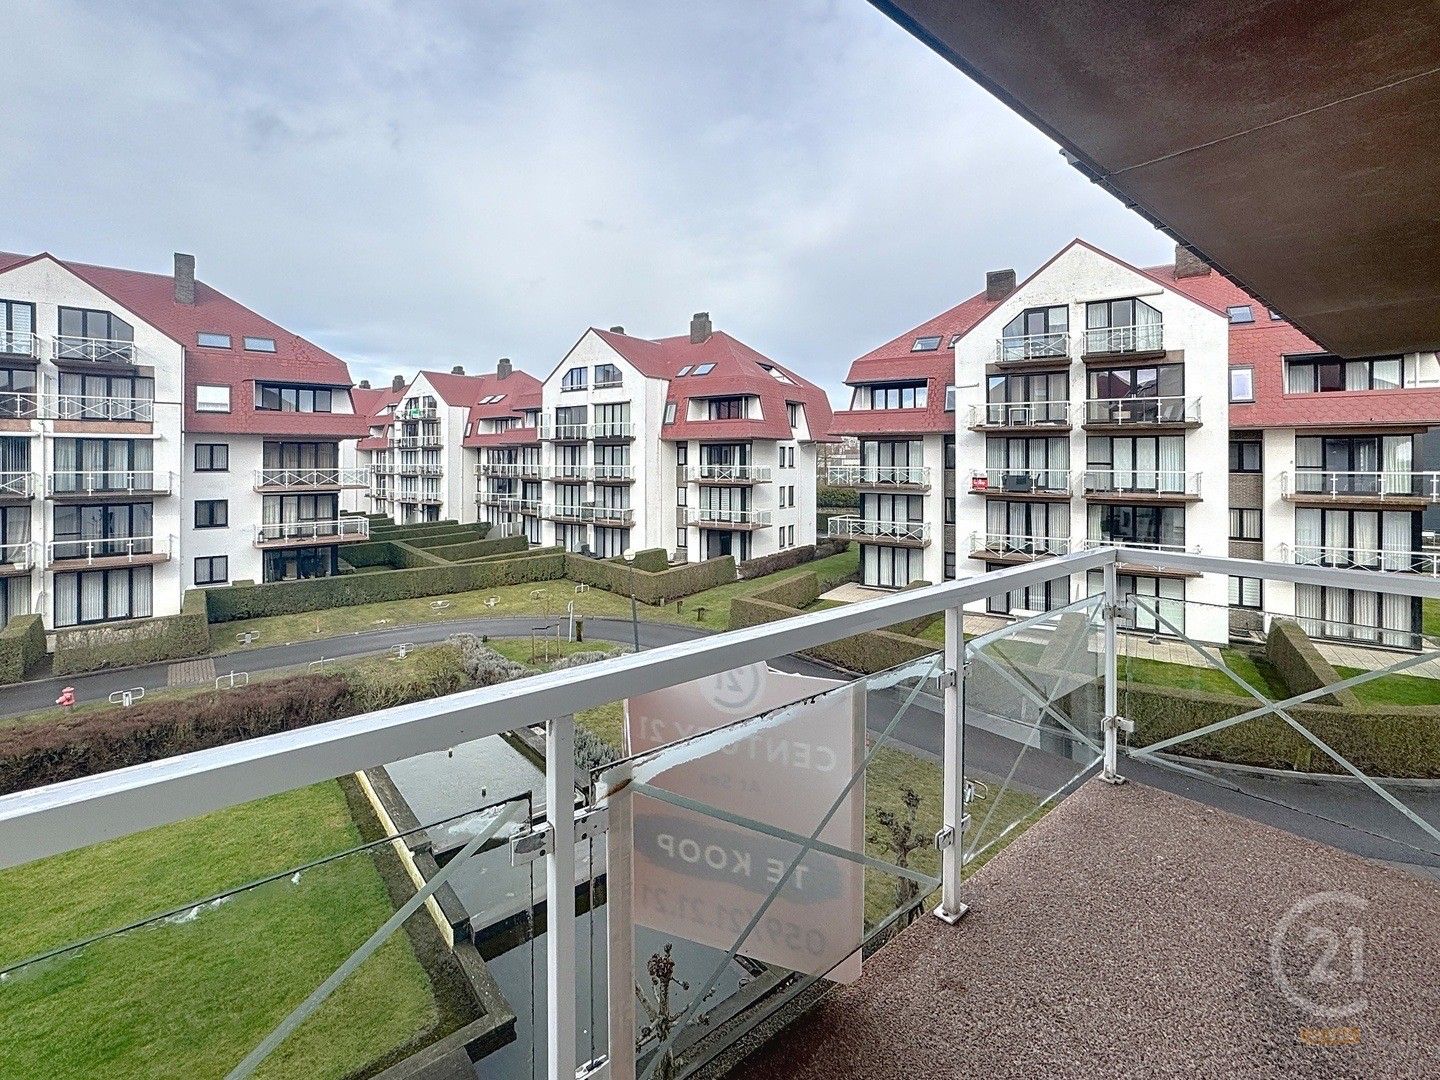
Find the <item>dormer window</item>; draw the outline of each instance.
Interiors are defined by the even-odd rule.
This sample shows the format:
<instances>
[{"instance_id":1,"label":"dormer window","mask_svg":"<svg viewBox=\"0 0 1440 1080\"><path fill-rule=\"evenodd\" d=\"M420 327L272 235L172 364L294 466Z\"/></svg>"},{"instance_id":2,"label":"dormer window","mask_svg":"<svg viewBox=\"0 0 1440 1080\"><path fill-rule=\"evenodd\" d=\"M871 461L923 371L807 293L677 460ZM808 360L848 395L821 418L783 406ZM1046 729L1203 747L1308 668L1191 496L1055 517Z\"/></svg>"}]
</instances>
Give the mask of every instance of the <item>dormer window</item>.
<instances>
[{"instance_id":1,"label":"dormer window","mask_svg":"<svg viewBox=\"0 0 1440 1080\"><path fill-rule=\"evenodd\" d=\"M244 350L258 352L273 353L277 351L275 340L269 337L247 337L243 338Z\"/></svg>"},{"instance_id":2,"label":"dormer window","mask_svg":"<svg viewBox=\"0 0 1440 1080\"><path fill-rule=\"evenodd\" d=\"M620 369L614 364L605 363L596 366L594 384L596 388L621 386L622 381Z\"/></svg>"},{"instance_id":3,"label":"dormer window","mask_svg":"<svg viewBox=\"0 0 1440 1080\"><path fill-rule=\"evenodd\" d=\"M1320 393L1363 390L1397 390L1405 386L1403 357L1394 356L1347 360L1327 354L1318 356L1286 360L1286 393Z\"/></svg>"},{"instance_id":4,"label":"dormer window","mask_svg":"<svg viewBox=\"0 0 1440 1080\"><path fill-rule=\"evenodd\" d=\"M912 352L933 351L938 350L941 339L940 335L916 337L912 346Z\"/></svg>"},{"instance_id":5,"label":"dormer window","mask_svg":"<svg viewBox=\"0 0 1440 1080\"><path fill-rule=\"evenodd\" d=\"M561 390L566 391L586 390L588 384L588 368L580 367L571 369L564 373L562 379Z\"/></svg>"},{"instance_id":6,"label":"dormer window","mask_svg":"<svg viewBox=\"0 0 1440 1080\"><path fill-rule=\"evenodd\" d=\"M691 365L683 365L677 372L676 377L684 377L691 371Z\"/></svg>"},{"instance_id":7,"label":"dormer window","mask_svg":"<svg viewBox=\"0 0 1440 1080\"><path fill-rule=\"evenodd\" d=\"M675 401L667 401L664 411L663 420L663 424L669 425L675 423L677 406Z\"/></svg>"},{"instance_id":8,"label":"dormer window","mask_svg":"<svg viewBox=\"0 0 1440 1080\"><path fill-rule=\"evenodd\" d=\"M328 387L302 387L257 383L255 408L265 411L329 413L332 409L332 390Z\"/></svg>"},{"instance_id":9,"label":"dormer window","mask_svg":"<svg viewBox=\"0 0 1440 1080\"><path fill-rule=\"evenodd\" d=\"M721 420L744 419L746 414L745 401L744 397L731 397L727 398L712 398L707 401L707 418L711 420Z\"/></svg>"},{"instance_id":10,"label":"dormer window","mask_svg":"<svg viewBox=\"0 0 1440 1080\"><path fill-rule=\"evenodd\" d=\"M208 332L199 332L197 336L197 345L202 347L227 349L231 347L231 337L227 334Z\"/></svg>"},{"instance_id":11,"label":"dormer window","mask_svg":"<svg viewBox=\"0 0 1440 1080\"><path fill-rule=\"evenodd\" d=\"M869 408L878 410L897 409L925 408L928 400L928 390L926 382L898 384L877 384L869 387ZM861 400L865 397L862 391Z\"/></svg>"}]
</instances>

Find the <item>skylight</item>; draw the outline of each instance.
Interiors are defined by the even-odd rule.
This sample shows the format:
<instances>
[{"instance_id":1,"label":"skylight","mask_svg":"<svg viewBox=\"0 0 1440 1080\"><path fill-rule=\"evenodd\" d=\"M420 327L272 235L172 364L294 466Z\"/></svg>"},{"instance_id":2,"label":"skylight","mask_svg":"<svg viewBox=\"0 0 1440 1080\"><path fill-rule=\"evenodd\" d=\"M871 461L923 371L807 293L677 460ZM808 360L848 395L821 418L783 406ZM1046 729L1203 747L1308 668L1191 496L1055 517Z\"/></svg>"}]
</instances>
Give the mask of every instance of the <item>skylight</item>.
<instances>
[{"instance_id":1,"label":"skylight","mask_svg":"<svg viewBox=\"0 0 1440 1080\"><path fill-rule=\"evenodd\" d=\"M703 363L694 367L693 376L702 376L707 374L715 368L715 363Z\"/></svg>"},{"instance_id":2,"label":"skylight","mask_svg":"<svg viewBox=\"0 0 1440 1080\"><path fill-rule=\"evenodd\" d=\"M912 352L925 351L934 351L938 349L941 339L939 335L933 336L925 336L916 338L912 347Z\"/></svg>"},{"instance_id":3,"label":"skylight","mask_svg":"<svg viewBox=\"0 0 1440 1080\"><path fill-rule=\"evenodd\" d=\"M677 373L677 377L684 377L691 369L691 365L686 365L681 367Z\"/></svg>"},{"instance_id":4,"label":"skylight","mask_svg":"<svg viewBox=\"0 0 1440 1080\"><path fill-rule=\"evenodd\" d=\"M782 383L789 385L793 385L793 381L785 374L776 368L768 366L763 367L773 378Z\"/></svg>"},{"instance_id":5,"label":"skylight","mask_svg":"<svg viewBox=\"0 0 1440 1080\"><path fill-rule=\"evenodd\" d=\"M231 348L231 336L226 334L211 332L199 332L197 336L197 344L202 347L217 348Z\"/></svg>"},{"instance_id":6,"label":"skylight","mask_svg":"<svg viewBox=\"0 0 1440 1080\"><path fill-rule=\"evenodd\" d=\"M276 352L276 344L274 338L264 337L248 337L243 338L244 348L248 351L265 352L272 353Z\"/></svg>"},{"instance_id":7,"label":"skylight","mask_svg":"<svg viewBox=\"0 0 1440 1080\"><path fill-rule=\"evenodd\" d=\"M1252 309L1250 305L1236 305L1227 307L1227 313L1230 323L1234 324L1251 323L1255 321Z\"/></svg>"}]
</instances>

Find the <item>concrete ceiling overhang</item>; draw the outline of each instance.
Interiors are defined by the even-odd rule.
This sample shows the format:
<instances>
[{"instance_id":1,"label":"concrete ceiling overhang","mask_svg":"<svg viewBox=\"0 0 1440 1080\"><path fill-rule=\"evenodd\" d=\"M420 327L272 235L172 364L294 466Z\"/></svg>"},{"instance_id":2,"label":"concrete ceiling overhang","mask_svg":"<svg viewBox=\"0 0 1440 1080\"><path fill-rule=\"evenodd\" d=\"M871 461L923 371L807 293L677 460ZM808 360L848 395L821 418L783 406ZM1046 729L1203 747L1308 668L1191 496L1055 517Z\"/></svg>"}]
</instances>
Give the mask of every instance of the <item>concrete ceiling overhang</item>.
<instances>
[{"instance_id":1,"label":"concrete ceiling overhang","mask_svg":"<svg viewBox=\"0 0 1440 1080\"><path fill-rule=\"evenodd\" d=\"M870 0L878 7L1056 141L1079 169L1337 354L1353 356L1440 348L1440 2L1308 0L1121 3L1114 0Z\"/></svg>"}]
</instances>

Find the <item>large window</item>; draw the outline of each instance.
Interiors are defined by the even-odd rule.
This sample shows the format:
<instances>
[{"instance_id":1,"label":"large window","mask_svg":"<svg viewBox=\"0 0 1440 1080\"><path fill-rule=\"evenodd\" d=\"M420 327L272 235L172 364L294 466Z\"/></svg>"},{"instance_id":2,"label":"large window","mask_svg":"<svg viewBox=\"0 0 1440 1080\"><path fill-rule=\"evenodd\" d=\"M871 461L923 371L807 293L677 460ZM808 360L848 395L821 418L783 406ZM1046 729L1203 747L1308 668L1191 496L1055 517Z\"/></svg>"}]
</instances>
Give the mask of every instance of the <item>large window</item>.
<instances>
[{"instance_id":1,"label":"large window","mask_svg":"<svg viewBox=\"0 0 1440 1080\"><path fill-rule=\"evenodd\" d=\"M111 439L79 439L59 438L54 441L54 467L51 481L55 494L143 490L152 490L154 486L153 444L145 440Z\"/></svg>"},{"instance_id":2,"label":"large window","mask_svg":"<svg viewBox=\"0 0 1440 1080\"><path fill-rule=\"evenodd\" d=\"M594 384L596 388L612 387L622 385L622 375L620 369L615 364L603 363L596 366L594 374Z\"/></svg>"},{"instance_id":3,"label":"large window","mask_svg":"<svg viewBox=\"0 0 1440 1080\"><path fill-rule=\"evenodd\" d=\"M588 378L588 368L578 367L566 371L562 377L561 390L566 391L583 390L587 388Z\"/></svg>"},{"instance_id":4,"label":"large window","mask_svg":"<svg viewBox=\"0 0 1440 1080\"><path fill-rule=\"evenodd\" d=\"M924 577L923 549L862 544L860 548L861 556L861 583L872 587L893 588L902 588Z\"/></svg>"},{"instance_id":5,"label":"large window","mask_svg":"<svg viewBox=\"0 0 1440 1080\"><path fill-rule=\"evenodd\" d=\"M741 397L731 397L729 398L712 398L707 400L707 419L714 420L744 419L745 415L745 399Z\"/></svg>"},{"instance_id":6,"label":"large window","mask_svg":"<svg viewBox=\"0 0 1440 1080\"><path fill-rule=\"evenodd\" d=\"M312 547L264 551L263 572L265 582L315 578L332 576L338 573L338 548L330 547Z\"/></svg>"},{"instance_id":7,"label":"large window","mask_svg":"<svg viewBox=\"0 0 1440 1080\"><path fill-rule=\"evenodd\" d=\"M0 354L34 356L35 307L32 303L0 299Z\"/></svg>"},{"instance_id":8,"label":"large window","mask_svg":"<svg viewBox=\"0 0 1440 1080\"><path fill-rule=\"evenodd\" d=\"M58 418L85 420L132 420L146 422L153 421L154 379L124 373L62 371L59 376Z\"/></svg>"},{"instance_id":9,"label":"large window","mask_svg":"<svg viewBox=\"0 0 1440 1080\"><path fill-rule=\"evenodd\" d=\"M1163 347L1162 320L1160 312L1143 301L1132 298L1087 303L1086 312L1085 353L1090 354L1105 354L1160 351Z\"/></svg>"},{"instance_id":10,"label":"large window","mask_svg":"<svg viewBox=\"0 0 1440 1080\"><path fill-rule=\"evenodd\" d=\"M1315 637L1375 643L1398 648L1418 648L1421 644L1421 599L1397 594L1298 584L1295 588L1295 613L1297 621L1307 634Z\"/></svg>"},{"instance_id":11,"label":"large window","mask_svg":"<svg viewBox=\"0 0 1440 1080\"><path fill-rule=\"evenodd\" d=\"M36 377L34 369L28 368L0 368L0 418L34 418L37 413Z\"/></svg>"},{"instance_id":12,"label":"large window","mask_svg":"<svg viewBox=\"0 0 1440 1080\"><path fill-rule=\"evenodd\" d=\"M1328 354L1319 356L1286 359L1286 389L1288 393L1339 392L1361 390L1381 390L1400 389L1405 385L1403 357L1391 356L1352 360L1346 360Z\"/></svg>"},{"instance_id":13,"label":"large window","mask_svg":"<svg viewBox=\"0 0 1440 1080\"><path fill-rule=\"evenodd\" d=\"M260 383L256 387L256 409L272 411L328 413L332 411L332 390L328 387L302 387Z\"/></svg>"},{"instance_id":14,"label":"large window","mask_svg":"<svg viewBox=\"0 0 1440 1080\"><path fill-rule=\"evenodd\" d=\"M881 409L925 408L928 400L927 382L915 382L913 383L881 384L858 388L854 396L855 408Z\"/></svg>"},{"instance_id":15,"label":"large window","mask_svg":"<svg viewBox=\"0 0 1440 1080\"><path fill-rule=\"evenodd\" d=\"M153 550L153 511L150 503L127 504L58 505L53 508L54 549L55 559L96 558L150 554Z\"/></svg>"},{"instance_id":16,"label":"large window","mask_svg":"<svg viewBox=\"0 0 1440 1080\"><path fill-rule=\"evenodd\" d=\"M1295 490L1297 494L1353 495L1412 494L1419 479L1413 471L1414 451L1413 437L1409 435L1380 436L1297 436L1295 442L1296 465Z\"/></svg>"},{"instance_id":17,"label":"large window","mask_svg":"<svg viewBox=\"0 0 1440 1080\"><path fill-rule=\"evenodd\" d=\"M1069 459L1070 441L1065 438L993 438L986 439L986 484L988 488L1018 493L1037 491L1067 492L1070 488Z\"/></svg>"},{"instance_id":18,"label":"large window","mask_svg":"<svg viewBox=\"0 0 1440 1080\"><path fill-rule=\"evenodd\" d=\"M1170 436L1091 438L1087 440L1088 464L1085 487L1091 491L1153 492L1182 494L1187 492L1187 481L1184 436Z\"/></svg>"},{"instance_id":19,"label":"large window","mask_svg":"<svg viewBox=\"0 0 1440 1080\"><path fill-rule=\"evenodd\" d=\"M1070 603L1070 582L1068 577L1045 582L1040 584L987 597L986 610L993 614L1013 614L1018 615L1031 612L1048 611L1063 607ZM1003 567L987 567L987 572L992 572Z\"/></svg>"},{"instance_id":20,"label":"large window","mask_svg":"<svg viewBox=\"0 0 1440 1080\"><path fill-rule=\"evenodd\" d=\"M1232 507L1229 511L1230 518L1229 539L1233 541L1257 542L1263 540L1263 515L1260 509L1238 508Z\"/></svg>"},{"instance_id":21,"label":"large window","mask_svg":"<svg viewBox=\"0 0 1440 1080\"><path fill-rule=\"evenodd\" d=\"M1184 367L1180 363L1134 367L1091 369L1088 373L1088 398L1086 420L1091 423L1151 423L1183 421L1186 417Z\"/></svg>"},{"instance_id":22,"label":"large window","mask_svg":"<svg viewBox=\"0 0 1440 1080\"><path fill-rule=\"evenodd\" d=\"M1008 554L1041 555L1061 555L1070 551L1071 513L1069 504L1008 500L988 500L986 507L986 534L983 548Z\"/></svg>"},{"instance_id":23,"label":"large window","mask_svg":"<svg viewBox=\"0 0 1440 1080\"><path fill-rule=\"evenodd\" d=\"M999 359L1003 361L1048 358L1062 358L1068 356L1068 306L1058 305L1027 309L1008 323L1003 330Z\"/></svg>"},{"instance_id":24,"label":"large window","mask_svg":"<svg viewBox=\"0 0 1440 1080\"><path fill-rule=\"evenodd\" d=\"M280 470L332 470L338 467L338 444L333 442L265 442L263 448L263 465L265 469Z\"/></svg>"},{"instance_id":25,"label":"large window","mask_svg":"<svg viewBox=\"0 0 1440 1080\"><path fill-rule=\"evenodd\" d=\"M993 375L987 378L985 423L991 425L1063 424L1069 422L1069 375L1064 372Z\"/></svg>"},{"instance_id":26,"label":"large window","mask_svg":"<svg viewBox=\"0 0 1440 1080\"><path fill-rule=\"evenodd\" d=\"M1183 550L1185 543L1185 512L1183 507L1154 506L1123 504L1091 504L1088 510L1089 539L1110 543Z\"/></svg>"},{"instance_id":27,"label":"large window","mask_svg":"<svg viewBox=\"0 0 1440 1080\"><path fill-rule=\"evenodd\" d=\"M55 573L54 578L54 626L61 627L115 620L149 617L152 613L152 571L150 566L67 573Z\"/></svg>"},{"instance_id":28,"label":"large window","mask_svg":"<svg viewBox=\"0 0 1440 1080\"><path fill-rule=\"evenodd\" d=\"M1185 629L1185 582L1179 579L1127 574L1117 574L1117 586L1122 602L1133 602L1134 615L1123 620L1122 625L1127 629L1163 634L1183 633ZM1088 592L1093 595L1103 592L1104 587L1102 571L1091 571L1087 578Z\"/></svg>"},{"instance_id":29,"label":"large window","mask_svg":"<svg viewBox=\"0 0 1440 1080\"><path fill-rule=\"evenodd\" d=\"M63 307L58 310L59 322L59 335L56 344L58 358L86 360L103 359L133 360L133 326L108 311Z\"/></svg>"},{"instance_id":30,"label":"large window","mask_svg":"<svg viewBox=\"0 0 1440 1080\"><path fill-rule=\"evenodd\" d=\"M1263 451L1260 438L1242 437L1233 437L1229 444L1229 471L1233 473L1258 473L1262 471Z\"/></svg>"},{"instance_id":31,"label":"large window","mask_svg":"<svg viewBox=\"0 0 1440 1080\"><path fill-rule=\"evenodd\" d=\"M1421 547L1421 515L1416 512L1300 507L1295 510L1295 558L1298 563L1352 569L1381 569L1389 571L1408 571L1413 569L1412 552Z\"/></svg>"}]
</instances>

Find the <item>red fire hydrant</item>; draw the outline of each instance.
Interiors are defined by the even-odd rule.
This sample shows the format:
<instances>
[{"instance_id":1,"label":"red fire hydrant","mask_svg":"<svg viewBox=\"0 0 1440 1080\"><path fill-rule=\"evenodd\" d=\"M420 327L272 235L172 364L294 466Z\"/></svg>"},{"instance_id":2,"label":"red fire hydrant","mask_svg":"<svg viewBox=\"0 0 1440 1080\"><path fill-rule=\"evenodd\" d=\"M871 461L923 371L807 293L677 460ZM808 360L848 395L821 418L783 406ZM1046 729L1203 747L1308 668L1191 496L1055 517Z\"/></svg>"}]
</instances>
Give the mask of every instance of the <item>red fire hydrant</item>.
<instances>
[{"instance_id":1,"label":"red fire hydrant","mask_svg":"<svg viewBox=\"0 0 1440 1080\"><path fill-rule=\"evenodd\" d=\"M67 709L74 706L76 702L76 694L73 687L65 687L56 701L56 705Z\"/></svg>"}]
</instances>

